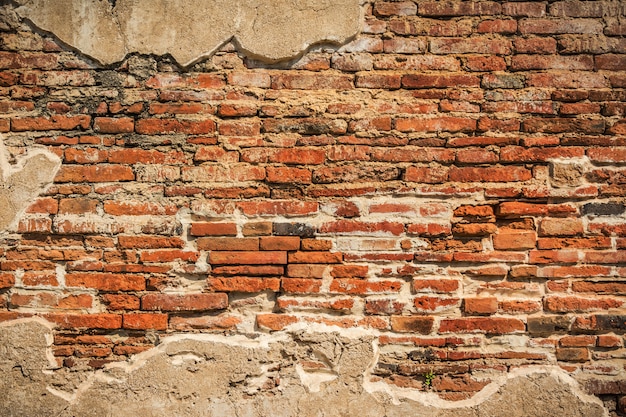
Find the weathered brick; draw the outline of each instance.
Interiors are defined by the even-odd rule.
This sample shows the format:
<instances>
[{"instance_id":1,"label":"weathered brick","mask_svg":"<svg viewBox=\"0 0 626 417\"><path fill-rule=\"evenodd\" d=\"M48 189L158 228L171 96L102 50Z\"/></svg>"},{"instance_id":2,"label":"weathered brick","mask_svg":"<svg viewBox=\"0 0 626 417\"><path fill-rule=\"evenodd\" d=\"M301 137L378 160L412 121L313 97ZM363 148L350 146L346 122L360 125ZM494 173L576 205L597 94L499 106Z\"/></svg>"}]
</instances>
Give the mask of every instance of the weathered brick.
<instances>
[{"instance_id":1,"label":"weathered brick","mask_svg":"<svg viewBox=\"0 0 626 417\"><path fill-rule=\"evenodd\" d=\"M287 253L284 251L269 251L259 252L237 251L212 251L209 255L209 263L217 265L278 265L287 263Z\"/></svg>"},{"instance_id":2,"label":"weathered brick","mask_svg":"<svg viewBox=\"0 0 626 417\"><path fill-rule=\"evenodd\" d=\"M206 311L223 309L228 306L228 296L224 293L200 293L198 294L147 294L141 297L141 309L146 310L177 311Z\"/></svg>"}]
</instances>

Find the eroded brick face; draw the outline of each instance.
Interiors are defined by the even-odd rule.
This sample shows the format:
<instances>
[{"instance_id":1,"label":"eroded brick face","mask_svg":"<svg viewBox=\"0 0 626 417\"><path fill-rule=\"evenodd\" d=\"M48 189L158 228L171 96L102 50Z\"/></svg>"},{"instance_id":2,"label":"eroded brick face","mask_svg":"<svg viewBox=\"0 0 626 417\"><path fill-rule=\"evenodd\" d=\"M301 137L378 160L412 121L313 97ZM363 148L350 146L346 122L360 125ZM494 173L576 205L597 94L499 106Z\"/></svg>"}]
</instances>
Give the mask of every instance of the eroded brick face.
<instances>
[{"instance_id":1,"label":"eroded brick face","mask_svg":"<svg viewBox=\"0 0 626 417\"><path fill-rule=\"evenodd\" d=\"M39 315L56 325L53 349L59 365L76 369L97 368L153 347L156 339L177 332L269 333L304 324L366 329L376 335L382 350L372 378L403 387L433 390L449 400L469 399L495 376L526 365L558 365L582 381L589 392L615 404L614 414L625 412L624 335L626 328L626 34L624 3L608 1L506 2L376 1L366 5L362 33L339 50L315 49L294 62L269 66L245 57L230 46L183 72L166 57L135 56L105 69L6 16L0 34L0 130L10 155L16 156L37 145L63 160L52 186L26 209L16 228L0 236L0 321ZM429 370L437 376L426 387L423 377Z\"/></svg>"}]
</instances>

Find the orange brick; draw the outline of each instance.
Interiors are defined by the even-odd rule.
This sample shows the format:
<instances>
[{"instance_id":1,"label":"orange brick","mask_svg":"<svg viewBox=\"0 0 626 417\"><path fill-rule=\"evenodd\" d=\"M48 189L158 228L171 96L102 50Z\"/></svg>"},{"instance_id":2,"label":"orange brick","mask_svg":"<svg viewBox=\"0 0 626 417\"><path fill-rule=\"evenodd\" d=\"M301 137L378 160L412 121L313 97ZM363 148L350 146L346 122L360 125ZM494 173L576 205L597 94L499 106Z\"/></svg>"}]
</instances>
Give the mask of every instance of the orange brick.
<instances>
[{"instance_id":1,"label":"orange brick","mask_svg":"<svg viewBox=\"0 0 626 417\"><path fill-rule=\"evenodd\" d=\"M146 294L141 299L141 309L146 310L179 311L206 311L223 309L228 306L228 296L223 293L201 293L199 294Z\"/></svg>"}]
</instances>

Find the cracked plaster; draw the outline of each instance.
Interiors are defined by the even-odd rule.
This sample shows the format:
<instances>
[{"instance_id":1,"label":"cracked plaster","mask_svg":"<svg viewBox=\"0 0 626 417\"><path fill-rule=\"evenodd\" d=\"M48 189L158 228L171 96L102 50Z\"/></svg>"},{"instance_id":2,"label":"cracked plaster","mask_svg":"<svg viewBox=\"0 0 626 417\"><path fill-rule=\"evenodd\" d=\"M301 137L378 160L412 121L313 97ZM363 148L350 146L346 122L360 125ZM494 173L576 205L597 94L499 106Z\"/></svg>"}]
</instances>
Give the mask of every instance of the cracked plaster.
<instances>
[{"instance_id":1,"label":"cracked plaster","mask_svg":"<svg viewBox=\"0 0 626 417\"><path fill-rule=\"evenodd\" d=\"M54 154L43 149L31 149L24 155L19 156L15 164L9 163L9 155L0 137L0 232L13 229L20 216L24 211L52 182L61 164L61 159Z\"/></svg>"},{"instance_id":2,"label":"cracked plaster","mask_svg":"<svg viewBox=\"0 0 626 417\"><path fill-rule=\"evenodd\" d=\"M362 13L360 0L274 0L270 2L257 0L157 0L148 2L135 0L118 0L112 4L109 0L17 0L17 12L21 17L29 19L34 25L57 36L60 40L105 65L121 61L128 54L134 53L163 55L170 53L179 64L186 66L210 56L231 39L241 51L250 57L271 62L284 60L296 57L312 45L320 43L342 44L354 37L358 31Z\"/></svg>"},{"instance_id":3,"label":"cracked plaster","mask_svg":"<svg viewBox=\"0 0 626 417\"><path fill-rule=\"evenodd\" d=\"M521 369L495 380L471 399L456 403L442 400L434 394L369 382L369 371L375 365L378 349L373 337L366 334L342 333L336 329L296 330L279 333L229 336L215 335L178 335L165 338L159 346L135 356L130 362L109 364L103 371L71 372L65 368L55 370L50 351L52 326L40 319L20 319L0 325L0 371L4 376L0 381L0 415L12 416L55 415L62 416L218 416L222 417L265 416L402 416L466 417L577 416L608 416L599 399L583 394L574 380L557 367L541 367Z\"/></svg>"}]
</instances>

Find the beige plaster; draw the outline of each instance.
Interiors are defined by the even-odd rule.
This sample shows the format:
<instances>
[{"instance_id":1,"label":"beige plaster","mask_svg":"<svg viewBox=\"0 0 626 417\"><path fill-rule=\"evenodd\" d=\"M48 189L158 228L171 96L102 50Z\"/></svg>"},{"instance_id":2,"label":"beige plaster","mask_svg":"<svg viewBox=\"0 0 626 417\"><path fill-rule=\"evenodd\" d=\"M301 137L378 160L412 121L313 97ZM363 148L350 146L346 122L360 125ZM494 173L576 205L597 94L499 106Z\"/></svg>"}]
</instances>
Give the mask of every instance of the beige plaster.
<instances>
[{"instance_id":1,"label":"beige plaster","mask_svg":"<svg viewBox=\"0 0 626 417\"><path fill-rule=\"evenodd\" d=\"M360 0L274 0L270 1L254 0L156 0L150 1L128 0L116 0L114 7L109 0L18 0L17 14L33 22L39 28L54 34L62 41L104 64L119 62L129 53L154 54L158 55L171 54L181 65L186 66L212 54L232 38L248 56L272 62L296 57L312 45L324 42L339 44L344 43L357 34L361 18Z\"/></svg>"},{"instance_id":2,"label":"beige plaster","mask_svg":"<svg viewBox=\"0 0 626 417\"><path fill-rule=\"evenodd\" d=\"M463 417L580 416L608 416L607 412L597 398L583 394L573 380L557 367L529 368L512 373L491 383L471 399L458 404L438 399L435 394L368 383L370 370L376 362L377 350L375 339L365 334L360 335L335 329L319 333L309 329L273 334L252 334L248 336L182 335L167 338L158 346L137 356L128 363L111 364L101 371L72 372L65 369L53 370L55 364L50 359L51 327L41 320L29 319L0 324L0 415L13 416L53 415L58 416L184 416L257 417L270 415L283 417L346 416L398 417L403 416ZM306 363L316 363L321 366L302 369Z\"/></svg>"},{"instance_id":3,"label":"beige plaster","mask_svg":"<svg viewBox=\"0 0 626 417\"><path fill-rule=\"evenodd\" d=\"M0 138L0 232L12 229L25 209L32 203L37 196L44 192L47 186L51 184L61 164L61 160L54 154L42 149L33 149L18 158L15 164L9 164L9 155Z\"/></svg>"}]
</instances>

